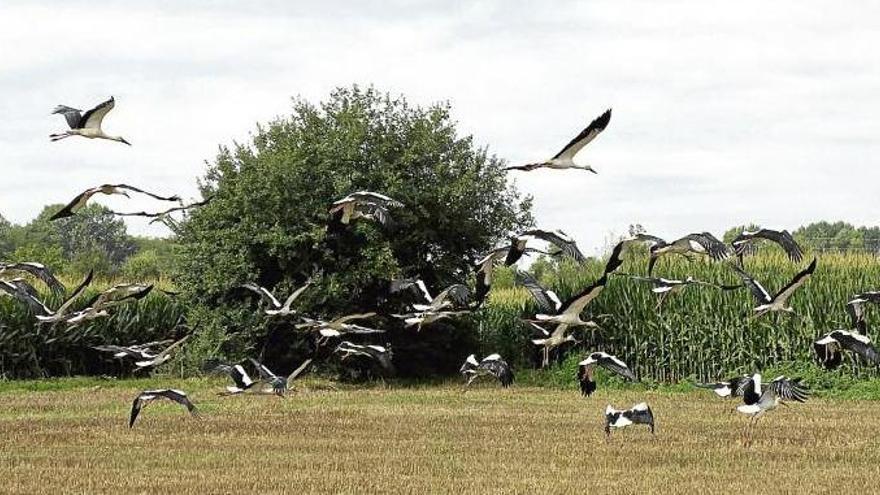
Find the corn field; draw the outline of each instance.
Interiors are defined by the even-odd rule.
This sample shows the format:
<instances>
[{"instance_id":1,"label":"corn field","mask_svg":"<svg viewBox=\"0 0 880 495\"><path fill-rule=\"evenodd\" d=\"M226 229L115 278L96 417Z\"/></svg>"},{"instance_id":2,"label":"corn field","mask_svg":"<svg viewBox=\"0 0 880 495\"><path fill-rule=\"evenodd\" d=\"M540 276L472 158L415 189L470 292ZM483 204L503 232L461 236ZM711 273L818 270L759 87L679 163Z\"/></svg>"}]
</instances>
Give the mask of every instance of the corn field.
<instances>
[{"instance_id":1,"label":"corn field","mask_svg":"<svg viewBox=\"0 0 880 495\"><path fill-rule=\"evenodd\" d=\"M880 288L880 265L874 255L860 253L831 253L821 255L815 274L790 300L797 315L772 314L756 319L750 318L755 301L747 288L724 292L714 287L690 286L668 298L660 309L650 283L613 275L605 289L585 310L602 328L574 334L583 342L576 347L583 351L602 350L616 355L629 364L642 379L671 382L691 377L712 379L738 371L748 372L785 362L809 362L814 360L812 343L815 338L831 330L851 327L845 304L855 293ZM535 346L528 341L536 335L520 318L533 316L538 309L524 288L493 289L490 303L478 320L484 352L500 352L522 366L529 361ZM741 282L735 273L723 263L669 257L658 262L654 275L678 279L692 276L698 280L731 285ZM797 272L805 267L810 257L797 266L779 253L762 253L745 259L745 269L773 294L787 284ZM563 301L600 277L603 267L598 261L580 266L564 263L542 281L546 287L556 291ZM647 254L629 253L620 272L644 275L647 269ZM868 320L873 319L868 308Z\"/></svg>"},{"instance_id":2,"label":"corn field","mask_svg":"<svg viewBox=\"0 0 880 495\"><path fill-rule=\"evenodd\" d=\"M90 347L109 343L118 344L129 344L169 338L180 316L185 313L185 308L171 297L154 291L146 298L113 308L109 317L95 319L78 327L70 328L63 324L39 325L33 315L25 306L9 297L0 297L0 378L16 378L73 375L78 374L124 374L131 371L110 360L105 352L101 355ZM116 282L100 282L85 291L73 307L81 307L101 290L93 287L108 287ZM60 304L62 298L48 293L42 294L47 305L53 308ZM67 281L69 286L74 286L79 281Z\"/></svg>"}]
</instances>

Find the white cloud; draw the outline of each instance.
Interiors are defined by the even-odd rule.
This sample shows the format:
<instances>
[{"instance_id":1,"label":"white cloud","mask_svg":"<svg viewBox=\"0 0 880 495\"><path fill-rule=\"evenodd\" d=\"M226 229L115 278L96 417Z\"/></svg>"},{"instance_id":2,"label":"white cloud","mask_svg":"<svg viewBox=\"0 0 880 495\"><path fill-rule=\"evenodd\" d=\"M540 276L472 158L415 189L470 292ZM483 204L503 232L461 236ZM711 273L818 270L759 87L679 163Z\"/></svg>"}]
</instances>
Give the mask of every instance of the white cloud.
<instances>
[{"instance_id":1,"label":"white cloud","mask_svg":"<svg viewBox=\"0 0 880 495\"><path fill-rule=\"evenodd\" d=\"M48 202L63 202L82 188L102 182L124 181L148 188L194 196L195 181L221 144L246 140L255 124L288 112L291 95L320 100L336 86L360 83L407 95L415 103L451 100L462 130L512 162L529 161L555 153L578 130L607 107L615 108L610 127L578 159L593 164L600 175L544 171L515 175L521 190L534 194L538 221L548 227L565 229L588 247L600 246L609 231L624 232L629 223L640 222L663 236L699 230L721 231L731 225L753 221L788 228L816 219L842 219L858 223L876 223L872 210L877 175L873 158L877 149L880 65L873 51L880 37L875 25L880 5L870 2L635 2L604 1L539 4L499 1L474 2L268 2L44 3L4 2L0 9L0 92L0 147L4 180L0 184L0 212L17 223L29 220ZM118 108L106 119L106 130L126 136L135 146L72 139L49 144L46 135L63 127L62 118L47 114L57 102L85 108L113 94ZM131 222L136 232L162 233L160 229Z\"/></svg>"}]
</instances>

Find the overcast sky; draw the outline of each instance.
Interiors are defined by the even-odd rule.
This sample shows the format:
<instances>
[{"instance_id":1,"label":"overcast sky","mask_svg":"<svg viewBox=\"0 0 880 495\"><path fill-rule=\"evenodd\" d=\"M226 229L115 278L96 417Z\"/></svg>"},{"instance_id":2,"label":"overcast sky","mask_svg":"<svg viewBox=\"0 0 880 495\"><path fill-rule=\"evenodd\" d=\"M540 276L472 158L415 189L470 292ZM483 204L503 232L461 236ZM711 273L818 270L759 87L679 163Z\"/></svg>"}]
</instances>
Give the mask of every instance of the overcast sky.
<instances>
[{"instance_id":1,"label":"overcast sky","mask_svg":"<svg viewBox=\"0 0 880 495\"><path fill-rule=\"evenodd\" d=\"M461 130L513 164L551 157L592 119L611 106L614 114L608 129L576 158L598 170L599 176L574 170L510 173L522 191L534 195L539 226L567 230L590 252L637 221L657 235L672 237L706 229L720 234L731 225L753 222L788 229L819 218L875 225L880 174L875 170L880 130L880 2L783 1L773 2L670 1L482 2L184 2L31 2L3 1L0 12L0 213L13 222L26 223L49 202L66 202L85 187L121 180L162 193L196 194L196 181L221 144L246 141L256 124L289 112L292 95L320 101L335 87L357 83L404 95L419 105L449 99ZM103 123L107 133L124 135L134 146L74 138L51 144L46 136L65 127L62 117L48 114L59 103L85 109L114 94L118 105ZM162 235L163 229L132 220L131 232ZM137 211L150 204L101 199L104 204Z\"/></svg>"}]
</instances>

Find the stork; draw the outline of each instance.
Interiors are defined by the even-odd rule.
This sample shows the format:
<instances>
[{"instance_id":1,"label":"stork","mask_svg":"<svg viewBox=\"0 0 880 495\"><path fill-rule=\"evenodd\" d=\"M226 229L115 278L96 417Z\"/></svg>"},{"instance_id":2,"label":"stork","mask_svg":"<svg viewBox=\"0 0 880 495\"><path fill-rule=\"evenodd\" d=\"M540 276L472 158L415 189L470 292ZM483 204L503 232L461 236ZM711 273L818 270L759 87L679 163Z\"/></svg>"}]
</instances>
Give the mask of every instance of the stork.
<instances>
[{"instance_id":1,"label":"stork","mask_svg":"<svg viewBox=\"0 0 880 495\"><path fill-rule=\"evenodd\" d=\"M771 241L782 247L786 254L792 262L799 263L803 257L803 252L801 248L790 233L786 230L779 231L763 228L753 231L743 230L731 243L737 255L742 261L743 256L751 253L755 251L754 243L758 240L763 239Z\"/></svg>"},{"instance_id":2,"label":"stork","mask_svg":"<svg viewBox=\"0 0 880 495\"><path fill-rule=\"evenodd\" d=\"M65 286L56 278L50 269L41 263L33 262L17 262L13 263L0 263L0 275L4 275L7 272L23 272L35 277L47 285L54 295L62 295L66 290Z\"/></svg>"},{"instance_id":3,"label":"stork","mask_svg":"<svg viewBox=\"0 0 880 495\"><path fill-rule=\"evenodd\" d=\"M864 334L867 330L867 325L864 306L868 303L876 304L880 304L880 291L868 291L853 296L847 303L846 307L851 319L853 328Z\"/></svg>"},{"instance_id":4,"label":"stork","mask_svg":"<svg viewBox=\"0 0 880 495\"><path fill-rule=\"evenodd\" d=\"M610 438L612 428L622 428L634 424L644 424L648 426L652 435L655 435L655 421L653 413L647 403L643 402L625 410L616 410L611 404L607 405L605 412L605 427L606 439Z\"/></svg>"},{"instance_id":5,"label":"stork","mask_svg":"<svg viewBox=\"0 0 880 495\"><path fill-rule=\"evenodd\" d=\"M192 416L197 417L198 413L196 406L190 400L185 392L175 389L157 389L153 390L147 390L140 393L133 401L129 421L129 427L132 428L141 410L154 401L158 399L166 399L177 403L185 407Z\"/></svg>"},{"instance_id":6,"label":"stork","mask_svg":"<svg viewBox=\"0 0 880 495\"><path fill-rule=\"evenodd\" d=\"M796 290L808 280L815 270L817 262L815 257L810 265L805 269L795 275L791 282L781 289L775 295L771 296L763 286L742 269L734 264L730 265L740 276L744 283L751 291L758 304L754 309L753 319L759 317L769 312L783 311L794 314L794 309L788 305L788 300Z\"/></svg>"},{"instance_id":7,"label":"stork","mask_svg":"<svg viewBox=\"0 0 880 495\"><path fill-rule=\"evenodd\" d=\"M276 375L264 365L252 358L248 358L256 368L260 376L260 380L264 382L271 387L271 392L280 397L284 397L292 382L302 374L312 363L312 359L307 359L296 369L289 375L285 377Z\"/></svg>"},{"instance_id":8,"label":"stork","mask_svg":"<svg viewBox=\"0 0 880 495\"><path fill-rule=\"evenodd\" d=\"M469 314L471 310L426 310L400 314L392 314L393 317L404 320L405 326L408 327L416 326L416 330L420 331L423 326L429 325L439 320L465 314Z\"/></svg>"},{"instance_id":9,"label":"stork","mask_svg":"<svg viewBox=\"0 0 880 495\"><path fill-rule=\"evenodd\" d=\"M586 259L573 239L561 230L549 231L538 229L531 229L511 238L511 244L508 249L504 264L509 266L515 263L528 251L527 244L530 240L535 239L541 240L556 246L560 251L560 253L571 258L580 263Z\"/></svg>"},{"instance_id":10,"label":"stork","mask_svg":"<svg viewBox=\"0 0 880 495\"><path fill-rule=\"evenodd\" d=\"M90 271L81 283L71 293L54 312L50 310L43 315L36 315L36 319L41 323L53 323L67 320L69 318L68 314L71 306L76 299L82 294L87 286L91 283L93 276L93 271Z\"/></svg>"},{"instance_id":11,"label":"stork","mask_svg":"<svg viewBox=\"0 0 880 495\"><path fill-rule=\"evenodd\" d=\"M340 355L340 360L344 362L350 359L357 359L359 358L377 366L385 376L392 376L395 372L395 368L393 364L393 353L390 346L368 345L360 345L347 341L343 341L333 350Z\"/></svg>"},{"instance_id":12,"label":"stork","mask_svg":"<svg viewBox=\"0 0 880 495\"><path fill-rule=\"evenodd\" d=\"M499 354L490 354L478 362L474 354L470 354L466 359L460 370L460 372L466 380L465 388L469 387L472 382L481 376L490 375L496 378L504 388L508 388L514 381L514 375L512 370L508 363L502 359Z\"/></svg>"},{"instance_id":13,"label":"stork","mask_svg":"<svg viewBox=\"0 0 880 495\"><path fill-rule=\"evenodd\" d=\"M29 307L34 314L39 315L45 315L52 312L38 297L33 287L22 279L14 279L12 280L0 280L0 294L4 293L25 304Z\"/></svg>"},{"instance_id":14,"label":"stork","mask_svg":"<svg viewBox=\"0 0 880 495\"><path fill-rule=\"evenodd\" d=\"M143 359L135 362L136 369L140 370L158 366L165 363L171 359L171 352L181 346L189 339L192 334L188 334L168 346L161 352L157 354L146 353Z\"/></svg>"},{"instance_id":15,"label":"stork","mask_svg":"<svg viewBox=\"0 0 880 495\"><path fill-rule=\"evenodd\" d=\"M331 217L339 216L339 222L345 225L349 224L353 220L360 218L364 218L376 221L383 225L387 225L390 219L389 212L389 208L400 208L404 206L402 203L382 194L368 191L358 191L334 202L329 211Z\"/></svg>"},{"instance_id":16,"label":"stork","mask_svg":"<svg viewBox=\"0 0 880 495\"><path fill-rule=\"evenodd\" d=\"M604 368L630 381L637 381L636 376L626 364L615 356L602 352L595 352L590 354L587 358L578 363L577 378L579 382L581 392L583 396L590 396L596 389L596 383L593 379L594 370L597 365Z\"/></svg>"},{"instance_id":17,"label":"stork","mask_svg":"<svg viewBox=\"0 0 880 495\"><path fill-rule=\"evenodd\" d=\"M53 221L62 218L66 218L75 215L77 211L86 206L89 200L96 194L113 195L120 195L130 199L129 191L140 193L161 201L179 201L180 197L176 195L166 197L155 194L136 187L125 184L104 184L87 189L76 196L60 210L51 216L48 220Z\"/></svg>"},{"instance_id":18,"label":"stork","mask_svg":"<svg viewBox=\"0 0 880 495\"><path fill-rule=\"evenodd\" d=\"M826 369L835 369L842 363L842 350L850 351L862 357L872 365L880 365L880 356L867 335L845 330L834 330L822 336L814 342L814 349L818 358Z\"/></svg>"},{"instance_id":19,"label":"stork","mask_svg":"<svg viewBox=\"0 0 880 495\"><path fill-rule=\"evenodd\" d=\"M576 154L585 146L598 136L607 126L610 121L611 115L611 109L608 110L595 119L558 153L552 158L546 161L531 163L523 165L505 167L505 170L516 170L531 171L539 168L562 169L577 169L589 171L593 173L598 173L589 165L582 165L576 164L573 160Z\"/></svg>"},{"instance_id":20,"label":"stork","mask_svg":"<svg viewBox=\"0 0 880 495\"><path fill-rule=\"evenodd\" d=\"M805 402L809 395L809 390L801 384L800 379L789 379L784 376L778 376L767 386L762 388L761 375L757 373L743 384L743 394L744 403L735 409L739 412L751 417L744 433L745 442L748 446L751 442L752 430L762 416L767 412L776 408L781 404L785 405L784 401L791 400L799 402Z\"/></svg>"},{"instance_id":21,"label":"stork","mask_svg":"<svg viewBox=\"0 0 880 495\"><path fill-rule=\"evenodd\" d=\"M726 260L732 255L731 250L722 242L708 232L689 234L671 242L667 242L661 238L645 234L639 234L632 239L649 243L650 256L648 270L648 274L651 275L657 260L662 256L670 254L676 254L684 256L690 259L693 255L706 255L716 261Z\"/></svg>"},{"instance_id":22,"label":"stork","mask_svg":"<svg viewBox=\"0 0 880 495\"><path fill-rule=\"evenodd\" d=\"M291 309L292 303L312 284L311 280L307 280L305 284L292 292L284 302L283 304L267 289L254 283L246 283L239 286L240 287L252 291L267 301L272 305L272 309L264 309L265 314L271 317L281 316L282 317L288 316L296 313L296 311Z\"/></svg>"},{"instance_id":23,"label":"stork","mask_svg":"<svg viewBox=\"0 0 880 495\"><path fill-rule=\"evenodd\" d=\"M154 348L160 346L166 346L174 342L173 340L165 340L161 341L155 341L142 344L136 344L127 346L123 346L110 344L97 346L93 346L92 349L102 352L107 352L112 353L114 358L120 359L128 357L138 360L145 360L154 358L157 354L153 352Z\"/></svg>"},{"instance_id":24,"label":"stork","mask_svg":"<svg viewBox=\"0 0 880 495\"><path fill-rule=\"evenodd\" d=\"M115 100L111 95L110 99L85 112L84 115L80 110L63 105L59 105L53 110L52 114L61 114L65 117L70 129L61 133L50 134L50 139L54 142L72 136L79 136L91 139L97 138L115 141L130 145L132 144L120 136L112 136L107 134L102 130L101 125L103 120L109 111L113 109L115 105Z\"/></svg>"},{"instance_id":25,"label":"stork","mask_svg":"<svg viewBox=\"0 0 880 495\"><path fill-rule=\"evenodd\" d=\"M651 290L653 293L658 295L658 301L655 309L660 309L665 301L668 297L681 291L688 286L694 285L717 288L722 291L727 291L739 289L743 285L723 285L697 280L691 276L687 276L684 280L670 279L659 277L646 277L629 274L621 274L633 280L651 283L653 286Z\"/></svg>"}]
</instances>

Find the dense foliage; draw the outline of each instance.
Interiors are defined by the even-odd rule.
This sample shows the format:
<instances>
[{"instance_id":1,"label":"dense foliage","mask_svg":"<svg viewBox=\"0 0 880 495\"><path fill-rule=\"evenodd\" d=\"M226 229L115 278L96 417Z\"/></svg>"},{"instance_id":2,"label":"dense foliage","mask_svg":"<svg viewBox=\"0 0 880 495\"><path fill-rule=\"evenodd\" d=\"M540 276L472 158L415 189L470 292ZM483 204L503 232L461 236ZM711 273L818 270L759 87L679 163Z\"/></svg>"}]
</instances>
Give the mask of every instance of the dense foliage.
<instances>
[{"instance_id":1,"label":"dense foliage","mask_svg":"<svg viewBox=\"0 0 880 495\"><path fill-rule=\"evenodd\" d=\"M472 138L458 135L447 104L413 108L402 98L393 98L371 89L339 89L318 106L301 100L294 101L292 115L259 127L250 144L222 150L202 182L203 195L213 199L181 226L179 268L175 280L207 325L203 337L228 339L223 350L236 358L255 350L270 353L296 344L290 325L263 321L254 311L255 304L233 288L250 280L284 295L311 278L314 283L297 305L308 315L327 319L351 312L372 311L378 307L401 311L404 306L386 306L388 281L396 277L420 276L435 292L454 282L470 282L472 262L510 233L531 223L530 203L508 184L500 160L475 145ZM388 335L403 363L400 372L422 374L458 367L459 349L468 347L469 319L438 325L413 339L412 332L393 332ZM365 220L346 226L330 226L328 209L332 202L358 190L378 191L404 203L405 207L392 209L392 223L386 227ZM388 319L373 324L394 328L396 322ZM277 356L281 362L293 363L295 356Z\"/></svg>"}]
</instances>

